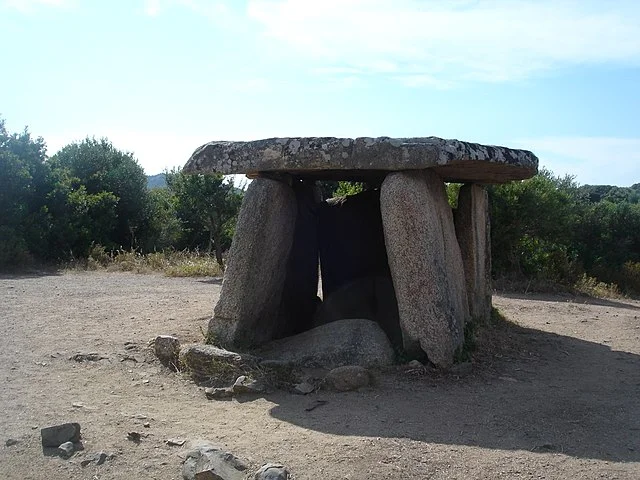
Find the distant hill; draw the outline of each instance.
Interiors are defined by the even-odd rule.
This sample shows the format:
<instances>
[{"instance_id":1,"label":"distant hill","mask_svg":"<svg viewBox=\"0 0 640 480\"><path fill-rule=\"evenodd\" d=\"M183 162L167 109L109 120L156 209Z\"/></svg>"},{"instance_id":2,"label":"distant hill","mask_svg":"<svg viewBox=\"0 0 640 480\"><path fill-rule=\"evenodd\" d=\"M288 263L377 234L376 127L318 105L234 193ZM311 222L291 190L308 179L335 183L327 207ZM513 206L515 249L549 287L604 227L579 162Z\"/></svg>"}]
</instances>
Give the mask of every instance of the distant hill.
<instances>
[{"instance_id":1,"label":"distant hill","mask_svg":"<svg viewBox=\"0 0 640 480\"><path fill-rule=\"evenodd\" d=\"M147 175L147 189L160 188L166 188L167 184L166 183L166 178L164 172L159 174L153 175Z\"/></svg>"}]
</instances>

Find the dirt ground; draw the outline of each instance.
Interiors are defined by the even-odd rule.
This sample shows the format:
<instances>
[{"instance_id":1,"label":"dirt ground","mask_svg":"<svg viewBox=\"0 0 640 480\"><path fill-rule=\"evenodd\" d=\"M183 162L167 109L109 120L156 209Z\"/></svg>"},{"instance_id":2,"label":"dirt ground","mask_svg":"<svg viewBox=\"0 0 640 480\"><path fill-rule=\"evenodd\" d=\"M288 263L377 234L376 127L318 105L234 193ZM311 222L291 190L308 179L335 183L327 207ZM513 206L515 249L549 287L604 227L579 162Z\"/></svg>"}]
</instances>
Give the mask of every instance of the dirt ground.
<instances>
[{"instance_id":1,"label":"dirt ground","mask_svg":"<svg viewBox=\"0 0 640 480\"><path fill-rule=\"evenodd\" d=\"M470 375L442 375L397 369L378 374L378 385L365 391L298 396L282 392L230 401L208 401L199 386L161 366L150 353L147 342L158 334L175 334L183 341L199 341L220 290L220 279L177 279L158 276L103 272L0 277L0 441L0 479L180 479L181 462L191 443L199 439L211 440L257 466L270 459L286 464L297 479L472 479L640 479L640 302L530 296L496 295L493 303L516 325L494 332L497 339L481 338L480 352ZM65 422L80 422L84 449L68 460L42 454L39 428ZM102 465L81 466L81 462L100 450L116 455ZM70 360L75 353L97 352L106 358L89 363ZM137 445L126 438L130 430L148 434ZM182 448L165 444L168 438L187 439ZM319 398L327 403L307 412ZM14 446L4 446L10 437L20 442ZM495 348L506 340L507 347Z\"/></svg>"}]
</instances>

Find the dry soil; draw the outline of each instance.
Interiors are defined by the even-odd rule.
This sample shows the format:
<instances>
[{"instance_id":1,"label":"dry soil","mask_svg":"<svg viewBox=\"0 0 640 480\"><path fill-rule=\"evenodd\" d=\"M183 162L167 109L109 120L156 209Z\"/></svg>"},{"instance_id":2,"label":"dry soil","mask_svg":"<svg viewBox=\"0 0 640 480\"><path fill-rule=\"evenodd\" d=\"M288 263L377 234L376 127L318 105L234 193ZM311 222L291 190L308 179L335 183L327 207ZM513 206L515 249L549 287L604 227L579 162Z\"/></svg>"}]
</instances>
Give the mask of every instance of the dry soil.
<instances>
[{"instance_id":1,"label":"dry soil","mask_svg":"<svg viewBox=\"0 0 640 480\"><path fill-rule=\"evenodd\" d=\"M191 444L201 439L216 443L257 466L270 459L286 464L297 479L428 479L538 479L639 479L640 471L640 302L562 297L495 295L494 303L515 325L483 331L471 373L442 375L427 371L398 368L377 374L377 385L365 391L298 396L283 392L224 401L210 401L190 379L162 367L152 356L147 342L159 334L176 334L183 342L199 341L220 290L220 279L176 279L154 275L97 272L0 277L0 441L0 479L179 479L182 461ZM67 460L42 454L39 428L71 421L81 423L84 449ZM80 466L98 450L116 455L102 465ZM69 358L76 354L96 352L103 360L78 362ZM131 430L144 434L139 444L126 439ZM170 437L187 440L183 447L166 445ZM306 410L320 400L327 402L311 411ZM9 438L19 440L15 446L4 446Z\"/></svg>"}]
</instances>

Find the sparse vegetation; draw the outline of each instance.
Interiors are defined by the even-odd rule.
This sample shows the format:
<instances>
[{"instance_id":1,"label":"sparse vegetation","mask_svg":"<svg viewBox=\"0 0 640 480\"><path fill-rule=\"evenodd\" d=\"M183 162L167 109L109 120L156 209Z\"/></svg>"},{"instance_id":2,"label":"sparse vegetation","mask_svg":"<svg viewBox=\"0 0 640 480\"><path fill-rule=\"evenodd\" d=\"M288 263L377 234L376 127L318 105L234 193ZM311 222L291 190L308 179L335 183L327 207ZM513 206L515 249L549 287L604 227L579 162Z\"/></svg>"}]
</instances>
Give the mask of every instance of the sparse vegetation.
<instances>
[{"instance_id":1,"label":"sparse vegetation","mask_svg":"<svg viewBox=\"0 0 640 480\"><path fill-rule=\"evenodd\" d=\"M614 283L607 283L599 281L596 278L588 276L585 272L577 281L574 286L576 292L594 297L609 298L622 298L623 296L618 286Z\"/></svg>"},{"instance_id":2,"label":"sparse vegetation","mask_svg":"<svg viewBox=\"0 0 640 480\"><path fill-rule=\"evenodd\" d=\"M93 245L87 259L74 260L67 263L65 268L76 269L118 271L141 273L161 272L170 277L222 276L223 272L215 257L209 254L197 251L169 251L144 254L134 250L128 250L108 251L100 245Z\"/></svg>"}]
</instances>

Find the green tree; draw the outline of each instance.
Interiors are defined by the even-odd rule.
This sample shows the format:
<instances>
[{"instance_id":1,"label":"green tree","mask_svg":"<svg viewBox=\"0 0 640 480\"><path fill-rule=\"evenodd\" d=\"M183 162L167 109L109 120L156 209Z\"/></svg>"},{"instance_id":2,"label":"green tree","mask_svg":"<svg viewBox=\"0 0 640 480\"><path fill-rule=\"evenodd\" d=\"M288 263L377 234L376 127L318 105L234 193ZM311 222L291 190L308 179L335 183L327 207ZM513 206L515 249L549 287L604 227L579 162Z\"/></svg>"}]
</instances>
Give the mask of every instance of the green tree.
<instances>
[{"instance_id":1,"label":"green tree","mask_svg":"<svg viewBox=\"0 0 640 480\"><path fill-rule=\"evenodd\" d=\"M52 172L53 186L48 195L48 208L52 219L49 240L51 250L57 258L74 258L87 256L92 244L98 244L112 248L118 246L110 239L117 223L117 211L118 199L112 192L102 191L95 193L89 193L78 177L73 177L67 169L56 168Z\"/></svg>"},{"instance_id":2,"label":"green tree","mask_svg":"<svg viewBox=\"0 0 640 480\"><path fill-rule=\"evenodd\" d=\"M47 253L48 214L45 202L47 193L50 187L48 167L45 162L46 158L46 145L42 138L33 139L26 128L19 134L10 134L6 129L4 119L0 118L0 266L19 265L29 261L32 255L43 256Z\"/></svg>"},{"instance_id":3,"label":"green tree","mask_svg":"<svg viewBox=\"0 0 640 480\"><path fill-rule=\"evenodd\" d=\"M99 140L88 138L80 142L73 143L64 147L50 159L50 165L56 176L55 203L69 223L75 225L82 230L74 253L84 255L92 242L101 244L109 248L135 248L140 246L147 233L149 222L149 199L146 184L147 180L143 170L131 153L127 153L117 149L105 138ZM67 227L63 225L58 228L63 230ZM59 231L57 237L62 238Z\"/></svg>"},{"instance_id":4,"label":"green tree","mask_svg":"<svg viewBox=\"0 0 640 480\"><path fill-rule=\"evenodd\" d=\"M531 179L489 187L492 229L493 270L495 276L510 275L544 278L551 280L571 282L577 271L576 227L580 219L581 207L577 185L572 177L555 177L549 170L543 170Z\"/></svg>"},{"instance_id":5,"label":"green tree","mask_svg":"<svg viewBox=\"0 0 640 480\"><path fill-rule=\"evenodd\" d=\"M168 188L154 188L149 191L149 211L148 215L150 222L147 236L145 242L145 251L161 251L168 248L180 246L183 240L184 233L182 227L177 211L178 205L178 200L174 193Z\"/></svg>"},{"instance_id":6,"label":"green tree","mask_svg":"<svg viewBox=\"0 0 640 480\"><path fill-rule=\"evenodd\" d=\"M177 213L183 224L189 247L201 246L204 239L202 235L206 234L207 252L215 250L216 260L223 267L223 251L230 243L237 216L243 196L241 189L236 188L231 178L226 179L221 175L211 174L207 175L199 174L190 175L182 173L178 168L166 173L168 188L177 196Z\"/></svg>"}]
</instances>

